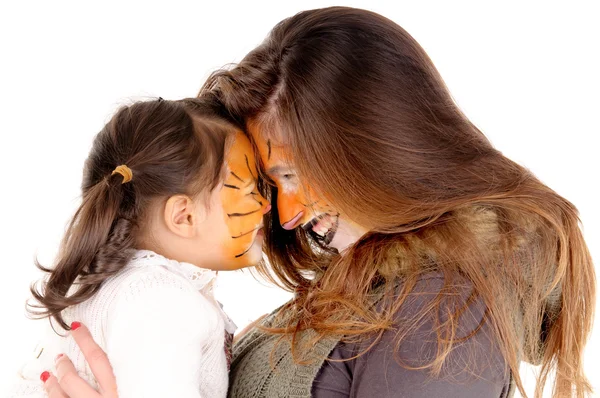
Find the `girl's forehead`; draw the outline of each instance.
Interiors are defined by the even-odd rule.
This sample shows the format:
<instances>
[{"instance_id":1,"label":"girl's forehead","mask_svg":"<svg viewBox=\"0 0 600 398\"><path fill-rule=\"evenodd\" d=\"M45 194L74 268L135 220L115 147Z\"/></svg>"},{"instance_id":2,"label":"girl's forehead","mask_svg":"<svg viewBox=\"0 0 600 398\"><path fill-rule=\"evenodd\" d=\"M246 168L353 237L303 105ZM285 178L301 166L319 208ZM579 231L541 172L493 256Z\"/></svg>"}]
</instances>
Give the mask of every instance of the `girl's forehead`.
<instances>
[{"instance_id":1,"label":"girl's forehead","mask_svg":"<svg viewBox=\"0 0 600 398\"><path fill-rule=\"evenodd\" d=\"M233 158L241 154L245 154L249 152L253 152L253 148L251 143L248 137L241 131L237 131L231 138L231 142L228 151L227 156Z\"/></svg>"},{"instance_id":2,"label":"girl's forehead","mask_svg":"<svg viewBox=\"0 0 600 398\"><path fill-rule=\"evenodd\" d=\"M236 175L244 180L256 179L257 175L256 161L254 154L254 150L250 141L246 135L240 131L235 134L232 138L232 142L229 146L225 159L228 169Z\"/></svg>"}]
</instances>

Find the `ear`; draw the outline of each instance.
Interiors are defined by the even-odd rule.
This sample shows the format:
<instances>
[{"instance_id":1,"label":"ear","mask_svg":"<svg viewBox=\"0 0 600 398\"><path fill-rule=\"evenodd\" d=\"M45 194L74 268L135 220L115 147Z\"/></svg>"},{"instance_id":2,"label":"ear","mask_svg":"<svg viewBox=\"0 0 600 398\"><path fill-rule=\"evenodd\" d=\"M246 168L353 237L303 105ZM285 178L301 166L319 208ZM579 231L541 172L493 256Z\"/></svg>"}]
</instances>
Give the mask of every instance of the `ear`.
<instances>
[{"instance_id":1,"label":"ear","mask_svg":"<svg viewBox=\"0 0 600 398\"><path fill-rule=\"evenodd\" d=\"M187 195L174 195L167 200L164 211L164 221L169 231L183 238L190 238L195 236L197 224L202 221L198 219L201 215L198 211L198 204Z\"/></svg>"}]
</instances>

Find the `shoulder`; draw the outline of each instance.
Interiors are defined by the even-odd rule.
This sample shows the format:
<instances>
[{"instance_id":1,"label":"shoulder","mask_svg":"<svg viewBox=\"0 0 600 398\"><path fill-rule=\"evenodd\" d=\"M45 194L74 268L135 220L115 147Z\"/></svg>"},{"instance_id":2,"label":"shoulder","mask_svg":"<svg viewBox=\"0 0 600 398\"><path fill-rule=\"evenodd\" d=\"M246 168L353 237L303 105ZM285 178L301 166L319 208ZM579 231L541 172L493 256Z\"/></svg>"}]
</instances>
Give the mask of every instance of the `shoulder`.
<instances>
[{"instance_id":1,"label":"shoulder","mask_svg":"<svg viewBox=\"0 0 600 398\"><path fill-rule=\"evenodd\" d=\"M210 324L218 325L221 319L215 302L210 294L206 295L195 288L189 280L167 268L159 265L152 265L147 267L127 267L111 281L115 290L115 298L112 302L109 311L111 318L121 318L135 314L135 318L149 317L148 322L165 322L169 319L181 317L180 322Z\"/></svg>"},{"instance_id":2,"label":"shoulder","mask_svg":"<svg viewBox=\"0 0 600 398\"><path fill-rule=\"evenodd\" d=\"M486 340L488 346L493 343L495 339L491 333L492 329L487 316L487 306L482 297L478 295L471 281L457 273L442 274L438 271L422 275L413 282L401 281L397 284L393 295L389 298L383 297L377 304L378 310L390 308L394 310L394 316L393 333L387 332L383 335L382 342L388 340L398 342L400 346L416 344L435 352L440 348L438 342L442 340L453 340L452 351L459 349L464 346L475 345L481 346L481 339ZM451 352L447 358L452 359Z\"/></svg>"},{"instance_id":3,"label":"shoulder","mask_svg":"<svg viewBox=\"0 0 600 398\"><path fill-rule=\"evenodd\" d=\"M389 283L374 290L372 294L375 311L393 308L397 318L406 319L407 316L426 313L434 314L433 307L445 308L451 312L465 312L457 310L461 307L469 313L476 312L480 315L474 317L482 320L485 304L483 300L476 292L473 284L470 280L458 273L452 272L447 273L437 272L429 272L413 278L398 277L394 283Z\"/></svg>"},{"instance_id":4,"label":"shoulder","mask_svg":"<svg viewBox=\"0 0 600 398\"><path fill-rule=\"evenodd\" d=\"M505 362L496 337L486 317L486 305L474 292L472 284L463 277L457 275L445 276L433 272L421 277L404 292L405 283L401 282L396 286L396 293L391 299L398 302L394 318L394 324L378 338L366 337L359 341L340 341L329 356L333 361L327 361L320 371L313 386L314 391L338 389L346 391L356 391L374 396L395 396L391 391L399 392L408 397L442 396L455 397L499 397L510 386L510 375L505 367ZM443 343L449 340L454 342L449 345ZM382 302L378 302L376 307L382 307Z\"/></svg>"},{"instance_id":5,"label":"shoulder","mask_svg":"<svg viewBox=\"0 0 600 398\"><path fill-rule=\"evenodd\" d=\"M136 266L129 264L112 280L119 285L119 290L126 294L130 294L136 291L144 291L150 289L166 289L171 288L184 291L195 291L191 283L182 276L168 269L167 266L162 266L159 264L155 264L144 266Z\"/></svg>"},{"instance_id":6,"label":"shoulder","mask_svg":"<svg viewBox=\"0 0 600 398\"><path fill-rule=\"evenodd\" d=\"M437 368L440 372L437 378L453 382L469 382L474 377L493 379L495 375L503 375L499 381L505 381L505 362L499 342L487 313L487 306L482 297L477 294L472 283L464 276L457 274L430 273L419 278L411 289L407 289L404 296L400 292L396 298L399 304L395 315L393 328L385 332L375 346L357 362L359 366L393 356L397 362L414 369L425 368L427 374ZM358 346L364 348L364 342Z\"/></svg>"}]
</instances>

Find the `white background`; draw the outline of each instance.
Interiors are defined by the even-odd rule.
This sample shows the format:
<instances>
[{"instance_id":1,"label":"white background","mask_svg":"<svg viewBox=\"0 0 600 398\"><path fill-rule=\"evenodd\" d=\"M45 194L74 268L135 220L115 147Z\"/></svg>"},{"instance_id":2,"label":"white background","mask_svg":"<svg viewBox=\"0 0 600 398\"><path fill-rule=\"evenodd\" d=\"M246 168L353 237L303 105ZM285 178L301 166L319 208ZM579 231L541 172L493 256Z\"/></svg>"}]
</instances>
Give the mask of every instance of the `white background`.
<instances>
[{"instance_id":1,"label":"white background","mask_svg":"<svg viewBox=\"0 0 600 398\"><path fill-rule=\"evenodd\" d=\"M28 321L24 315L24 300L29 297L28 284L39 277L32 263L37 254L44 264L51 263L66 222L77 205L82 165L94 136L118 106L132 97L161 96L169 100L195 95L210 71L227 63L238 61L264 38L275 23L304 9L335 5L326 1L303 1L298 4L218 1L204 2L199 0L155 3L123 1L81 2L48 1L2 2L0 6L0 225L2 332L0 343L0 390L34 345L41 322ZM595 2L492 2L372 1L348 1L343 4L374 10L399 23L421 43L441 72L461 108L506 155L529 168L557 192L571 200L580 210L585 234L596 263L600 262L600 221L597 200L600 167L597 147L600 107L600 28L598 7ZM219 297L240 327L286 300L286 293L259 284L246 271L221 275ZM596 327L586 351L586 372L599 389L600 329Z\"/></svg>"}]
</instances>

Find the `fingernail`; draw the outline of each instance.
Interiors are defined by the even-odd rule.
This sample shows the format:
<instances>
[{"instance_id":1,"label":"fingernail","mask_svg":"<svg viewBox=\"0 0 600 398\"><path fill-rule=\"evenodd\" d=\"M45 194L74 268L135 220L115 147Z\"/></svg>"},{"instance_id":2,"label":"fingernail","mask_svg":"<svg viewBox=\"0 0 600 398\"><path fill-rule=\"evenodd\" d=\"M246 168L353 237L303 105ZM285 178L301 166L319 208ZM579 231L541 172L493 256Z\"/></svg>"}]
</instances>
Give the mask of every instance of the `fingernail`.
<instances>
[{"instance_id":1,"label":"fingernail","mask_svg":"<svg viewBox=\"0 0 600 398\"><path fill-rule=\"evenodd\" d=\"M71 330L74 330L78 329L81 325L81 323L79 322L72 322L71 326Z\"/></svg>"},{"instance_id":2,"label":"fingernail","mask_svg":"<svg viewBox=\"0 0 600 398\"><path fill-rule=\"evenodd\" d=\"M62 354L58 354L55 358L55 362L59 360L60 358L64 356L64 354L60 353Z\"/></svg>"},{"instance_id":3,"label":"fingernail","mask_svg":"<svg viewBox=\"0 0 600 398\"><path fill-rule=\"evenodd\" d=\"M50 373L48 371L44 371L40 376L40 380L45 383L50 377Z\"/></svg>"}]
</instances>

